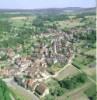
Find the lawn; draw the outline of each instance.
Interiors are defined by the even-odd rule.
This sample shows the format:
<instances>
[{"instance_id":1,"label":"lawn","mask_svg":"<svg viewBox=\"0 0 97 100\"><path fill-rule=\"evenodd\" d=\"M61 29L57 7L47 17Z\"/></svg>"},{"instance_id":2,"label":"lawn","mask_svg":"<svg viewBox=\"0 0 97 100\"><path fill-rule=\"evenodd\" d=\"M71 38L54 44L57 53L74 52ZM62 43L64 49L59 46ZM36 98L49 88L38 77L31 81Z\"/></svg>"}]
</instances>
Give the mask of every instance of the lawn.
<instances>
[{"instance_id":1,"label":"lawn","mask_svg":"<svg viewBox=\"0 0 97 100\"><path fill-rule=\"evenodd\" d=\"M89 97L87 98L91 98L91 100L96 100L97 99L96 94L96 86L95 85L91 85L85 92L85 94Z\"/></svg>"}]
</instances>

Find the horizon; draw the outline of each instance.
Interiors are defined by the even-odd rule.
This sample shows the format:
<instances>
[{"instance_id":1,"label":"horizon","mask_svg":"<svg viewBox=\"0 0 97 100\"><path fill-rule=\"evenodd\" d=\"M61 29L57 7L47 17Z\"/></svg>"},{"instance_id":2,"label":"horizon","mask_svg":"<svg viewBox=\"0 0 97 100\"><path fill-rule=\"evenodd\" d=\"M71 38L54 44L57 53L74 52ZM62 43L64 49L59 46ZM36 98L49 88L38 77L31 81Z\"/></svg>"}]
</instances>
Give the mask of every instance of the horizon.
<instances>
[{"instance_id":1,"label":"horizon","mask_svg":"<svg viewBox=\"0 0 97 100\"><path fill-rule=\"evenodd\" d=\"M9 0L2 0L4 1L0 1L0 9L14 9L12 10L17 9L24 9L28 10L26 9L30 10L31 8L31 10L38 9L50 9L57 8L55 9L60 8L67 8L71 7L75 8L73 7L84 8L92 8L96 7L96 0L85 0L87 1L81 0L76 0L76 3L75 0L67 0L69 1L65 0L39 0L33 1L35 0L31 1L33 0L22 0L24 1L20 0L22 1L18 0L13 0L7 1Z\"/></svg>"},{"instance_id":2,"label":"horizon","mask_svg":"<svg viewBox=\"0 0 97 100\"><path fill-rule=\"evenodd\" d=\"M87 7L89 8L81 7L66 7L62 8L38 8L32 9L20 8L22 9L16 8L0 8L0 10L39 10L52 9L59 9L72 8L77 8L86 9L93 8L97 8L95 7Z\"/></svg>"}]
</instances>

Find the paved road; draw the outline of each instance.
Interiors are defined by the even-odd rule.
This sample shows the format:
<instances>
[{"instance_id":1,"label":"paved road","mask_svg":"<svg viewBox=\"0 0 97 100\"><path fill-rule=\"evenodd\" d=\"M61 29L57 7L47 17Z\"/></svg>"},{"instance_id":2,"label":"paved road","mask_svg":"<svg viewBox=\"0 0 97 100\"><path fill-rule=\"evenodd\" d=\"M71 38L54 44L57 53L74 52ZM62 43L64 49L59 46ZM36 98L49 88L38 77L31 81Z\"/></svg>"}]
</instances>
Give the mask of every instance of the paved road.
<instances>
[{"instance_id":1,"label":"paved road","mask_svg":"<svg viewBox=\"0 0 97 100\"><path fill-rule=\"evenodd\" d=\"M18 89L18 91L19 91L25 95L28 95L26 96L31 97L32 100L41 100L36 96L31 92L32 91L27 90L24 88L20 86L15 82L14 82L13 78L9 78L7 79L3 79L9 87L12 87L14 89Z\"/></svg>"}]
</instances>

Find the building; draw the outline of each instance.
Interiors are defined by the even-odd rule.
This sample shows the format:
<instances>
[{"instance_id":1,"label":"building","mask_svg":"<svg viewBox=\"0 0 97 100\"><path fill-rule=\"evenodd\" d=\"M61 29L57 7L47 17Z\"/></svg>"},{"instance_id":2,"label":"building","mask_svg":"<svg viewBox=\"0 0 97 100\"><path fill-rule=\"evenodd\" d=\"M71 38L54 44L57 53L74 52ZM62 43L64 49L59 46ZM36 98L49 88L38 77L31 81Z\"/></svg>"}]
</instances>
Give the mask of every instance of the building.
<instances>
[{"instance_id":1,"label":"building","mask_svg":"<svg viewBox=\"0 0 97 100\"><path fill-rule=\"evenodd\" d=\"M42 82L36 87L35 92L41 96L42 97L48 94L49 94L49 90L46 85L46 84Z\"/></svg>"}]
</instances>

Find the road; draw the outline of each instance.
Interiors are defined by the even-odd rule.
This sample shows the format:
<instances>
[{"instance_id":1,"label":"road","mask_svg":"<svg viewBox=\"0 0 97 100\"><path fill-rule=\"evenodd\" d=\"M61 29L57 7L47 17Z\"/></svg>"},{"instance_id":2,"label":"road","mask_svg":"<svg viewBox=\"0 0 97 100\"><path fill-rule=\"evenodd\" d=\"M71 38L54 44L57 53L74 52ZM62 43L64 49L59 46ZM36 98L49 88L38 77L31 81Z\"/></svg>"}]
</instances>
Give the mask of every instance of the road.
<instances>
[{"instance_id":1,"label":"road","mask_svg":"<svg viewBox=\"0 0 97 100\"><path fill-rule=\"evenodd\" d=\"M3 81L5 81L8 86L13 88L14 89L18 89L18 91L19 91L25 95L28 95L26 96L31 97L31 100L40 100L37 96L30 91L25 89L26 88L24 88L20 86L15 82L14 82L13 78L6 78L8 79L3 79Z\"/></svg>"}]
</instances>

